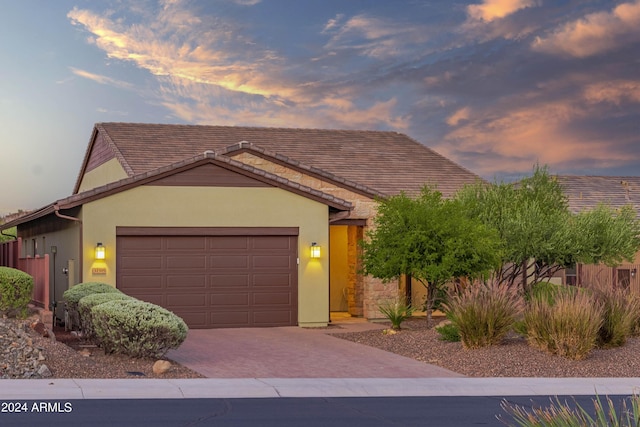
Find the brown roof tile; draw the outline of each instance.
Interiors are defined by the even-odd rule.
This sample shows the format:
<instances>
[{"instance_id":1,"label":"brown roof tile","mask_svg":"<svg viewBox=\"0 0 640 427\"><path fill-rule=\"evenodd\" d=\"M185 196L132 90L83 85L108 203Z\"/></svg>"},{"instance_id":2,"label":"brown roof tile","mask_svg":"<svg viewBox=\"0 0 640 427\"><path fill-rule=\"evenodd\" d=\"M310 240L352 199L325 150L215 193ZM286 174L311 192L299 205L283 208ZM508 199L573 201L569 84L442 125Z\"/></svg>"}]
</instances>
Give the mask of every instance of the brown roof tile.
<instances>
[{"instance_id":1,"label":"brown roof tile","mask_svg":"<svg viewBox=\"0 0 640 427\"><path fill-rule=\"evenodd\" d=\"M628 176L583 176L557 175L557 179L568 198L569 206L572 212L577 212L594 208L599 203L605 203L615 208L621 207L625 205L632 205L637 211L640 207L640 177Z\"/></svg>"},{"instance_id":2,"label":"brown roof tile","mask_svg":"<svg viewBox=\"0 0 640 427\"><path fill-rule=\"evenodd\" d=\"M96 128L114 148L126 172L135 175L165 166L210 150L222 152L229 146L244 141L279 155L291 161L297 161L319 174L330 174L361 185L363 189L372 189L385 195L398 194L401 190L414 195L426 184L435 185L445 196L449 196L465 184L477 181L480 177L405 135L394 132L341 130L303 129L184 125L122 123L97 123Z\"/></svg>"}]
</instances>

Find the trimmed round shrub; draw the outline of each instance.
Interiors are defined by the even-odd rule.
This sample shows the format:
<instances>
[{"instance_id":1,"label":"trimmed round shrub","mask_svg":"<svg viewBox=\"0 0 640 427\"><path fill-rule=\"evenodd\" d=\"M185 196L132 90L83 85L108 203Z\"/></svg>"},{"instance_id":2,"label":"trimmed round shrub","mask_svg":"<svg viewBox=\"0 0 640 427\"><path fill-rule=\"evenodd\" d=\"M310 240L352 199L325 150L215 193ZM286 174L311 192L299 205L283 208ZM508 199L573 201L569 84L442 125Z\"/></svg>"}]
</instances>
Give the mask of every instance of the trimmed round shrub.
<instances>
[{"instance_id":1,"label":"trimmed round shrub","mask_svg":"<svg viewBox=\"0 0 640 427\"><path fill-rule=\"evenodd\" d=\"M78 303L82 298L91 294L102 293L122 293L114 287L104 283L98 282L84 282L76 285L64 292L63 296L71 325L68 325L69 328L80 327L80 320L78 310Z\"/></svg>"},{"instance_id":2,"label":"trimmed round shrub","mask_svg":"<svg viewBox=\"0 0 640 427\"><path fill-rule=\"evenodd\" d=\"M97 336L106 353L120 353L135 357L162 357L169 349L179 347L187 336L188 328L184 321L177 315L159 306L134 299L128 300L115 300L94 306L92 310L93 324Z\"/></svg>"},{"instance_id":3,"label":"trimmed round shrub","mask_svg":"<svg viewBox=\"0 0 640 427\"><path fill-rule=\"evenodd\" d=\"M28 305L32 298L33 288L34 284L33 277L22 271L13 268L5 267L0 267L0 311L9 315L18 312L25 313Z\"/></svg>"},{"instance_id":4,"label":"trimmed round shrub","mask_svg":"<svg viewBox=\"0 0 640 427\"><path fill-rule=\"evenodd\" d=\"M120 292L110 292L106 293L94 293L81 298L78 304L78 311L81 330L86 337L92 339L96 339L95 330L93 326L92 308L96 306L109 301L118 300L132 299L134 298Z\"/></svg>"}]
</instances>

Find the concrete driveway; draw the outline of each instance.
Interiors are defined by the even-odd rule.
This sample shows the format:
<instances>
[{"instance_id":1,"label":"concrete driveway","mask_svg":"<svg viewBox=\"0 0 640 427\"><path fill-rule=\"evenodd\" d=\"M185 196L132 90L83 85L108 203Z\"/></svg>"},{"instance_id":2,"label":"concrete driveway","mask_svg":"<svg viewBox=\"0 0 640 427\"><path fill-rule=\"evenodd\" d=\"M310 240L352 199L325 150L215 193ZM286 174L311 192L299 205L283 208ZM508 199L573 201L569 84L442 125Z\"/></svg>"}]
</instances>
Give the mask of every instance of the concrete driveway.
<instances>
[{"instance_id":1,"label":"concrete driveway","mask_svg":"<svg viewBox=\"0 0 640 427\"><path fill-rule=\"evenodd\" d=\"M371 347L334 337L329 334L370 329L383 329L383 326L369 323L360 319L339 323L339 327L327 329L307 329L296 327L262 328L208 329L190 330L187 339L177 350L170 350L167 357L209 378L418 378L441 377L462 377L462 375L445 369Z\"/></svg>"}]
</instances>

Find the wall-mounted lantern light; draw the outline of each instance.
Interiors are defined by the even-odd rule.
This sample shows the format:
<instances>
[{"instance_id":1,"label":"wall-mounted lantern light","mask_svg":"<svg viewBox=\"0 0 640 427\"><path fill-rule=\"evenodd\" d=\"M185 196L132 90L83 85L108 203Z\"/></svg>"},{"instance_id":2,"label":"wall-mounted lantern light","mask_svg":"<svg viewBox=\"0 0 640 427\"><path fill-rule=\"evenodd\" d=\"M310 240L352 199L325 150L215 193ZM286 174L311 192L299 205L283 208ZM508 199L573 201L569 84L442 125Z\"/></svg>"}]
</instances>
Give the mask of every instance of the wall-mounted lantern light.
<instances>
[{"instance_id":1,"label":"wall-mounted lantern light","mask_svg":"<svg viewBox=\"0 0 640 427\"><path fill-rule=\"evenodd\" d=\"M634 268L632 269L631 270L631 276L633 279L636 275L637 270L638 269Z\"/></svg>"},{"instance_id":2,"label":"wall-mounted lantern light","mask_svg":"<svg viewBox=\"0 0 640 427\"><path fill-rule=\"evenodd\" d=\"M106 258L106 254L105 247L101 244L103 243L98 242L95 248L95 259L98 260L103 260Z\"/></svg>"},{"instance_id":3,"label":"wall-mounted lantern light","mask_svg":"<svg viewBox=\"0 0 640 427\"><path fill-rule=\"evenodd\" d=\"M315 242L314 241L311 245L310 250L310 257L313 258L320 258L321 254L321 247Z\"/></svg>"}]
</instances>

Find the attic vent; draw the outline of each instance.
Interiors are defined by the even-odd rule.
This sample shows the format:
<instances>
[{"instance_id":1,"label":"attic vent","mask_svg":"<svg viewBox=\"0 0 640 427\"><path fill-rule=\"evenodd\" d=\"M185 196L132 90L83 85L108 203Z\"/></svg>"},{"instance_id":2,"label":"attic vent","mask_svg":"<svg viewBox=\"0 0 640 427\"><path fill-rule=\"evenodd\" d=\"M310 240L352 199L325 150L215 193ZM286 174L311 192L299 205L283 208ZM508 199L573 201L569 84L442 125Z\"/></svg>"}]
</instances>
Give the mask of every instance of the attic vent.
<instances>
[{"instance_id":1,"label":"attic vent","mask_svg":"<svg viewBox=\"0 0 640 427\"><path fill-rule=\"evenodd\" d=\"M250 146L248 145L252 145L247 141L244 140L239 142L239 147L241 148L245 145Z\"/></svg>"}]
</instances>

